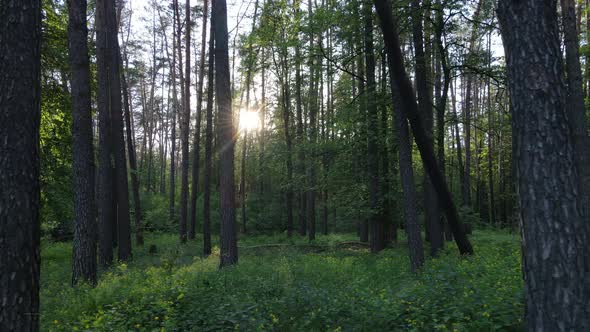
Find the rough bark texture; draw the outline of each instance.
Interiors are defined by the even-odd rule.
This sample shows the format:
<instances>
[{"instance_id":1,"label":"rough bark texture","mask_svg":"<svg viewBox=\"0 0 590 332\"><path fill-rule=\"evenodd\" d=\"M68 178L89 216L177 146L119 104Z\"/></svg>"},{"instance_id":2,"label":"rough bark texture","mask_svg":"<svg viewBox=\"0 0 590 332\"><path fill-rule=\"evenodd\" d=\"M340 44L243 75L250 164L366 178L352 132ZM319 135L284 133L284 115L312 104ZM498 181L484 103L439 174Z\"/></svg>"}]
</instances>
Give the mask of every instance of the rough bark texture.
<instances>
[{"instance_id":1,"label":"rough bark texture","mask_svg":"<svg viewBox=\"0 0 590 332\"><path fill-rule=\"evenodd\" d=\"M501 0L498 6L498 14L506 56L512 112L512 125L515 142L514 158L517 171L517 188L523 244L523 268L526 305L525 319L528 331L582 331L590 327L590 307L587 302L590 297L590 283L588 276L590 257L587 253L590 242L590 224L581 217L579 210L577 185L579 178L576 170L572 134L568 121L566 94L557 20L556 1L527 1Z\"/></svg>"},{"instance_id":2,"label":"rough bark texture","mask_svg":"<svg viewBox=\"0 0 590 332\"><path fill-rule=\"evenodd\" d=\"M564 40L566 55L566 67L568 94L567 99L568 115L569 125L573 135L574 155L576 166L580 177L579 186L579 201L582 214L586 221L590 223L590 138L588 135L588 120L585 106L581 68L579 58L580 60L578 37L578 31L576 27L576 21L575 0L561 0Z\"/></svg>"},{"instance_id":3,"label":"rough bark texture","mask_svg":"<svg viewBox=\"0 0 590 332\"><path fill-rule=\"evenodd\" d=\"M75 215L72 265L72 284L76 285L79 280L83 280L93 285L96 283L97 259L96 252L96 210L94 190L95 179L94 174L95 167L94 162L91 101L89 58L87 40L88 34L86 14L87 6L86 0L69 0L68 5L69 9L68 42L71 73L71 83L73 126L72 130L73 142L73 172L74 194L74 209Z\"/></svg>"},{"instance_id":4,"label":"rough bark texture","mask_svg":"<svg viewBox=\"0 0 590 332\"><path fill-rule=\"evenodd\" d=\"M0 199L0 286L0 331L39 331L39 272L40 264L39 241L39 207L40 199L39 168L40 84L41 4L39 0L0 1Z\"/></svg>"},{"instance_id":5,"label":"rough bark texture","mask_svg":"<svg viewBox=\"0 0 590 332\"><path fill-rule=\"evenodd\" d=\"M420 115L411 83L404 68L403 57L401 52L399 38L395 30L396 23L393 18L392 13L391 6L388 0L374 0L383 33L386 51L389 58L389 63L390 71L393 76L394 85L399 91L402 106L413 130L415 140L417 144L424 166L437 193L440 205L444 210L456 243L461 254L473 254L473 249L466 235L459 218L457 210L443 175L438 166L433 147L431 143L428 139Z\"/></svg>"},{"instance_id":6,"label":"rough bark texture","mask_svg":"<svg viewBox=\"0 0 590 332\"><path fill-rule=\"evenodd\" d=\"M236 234L235 195L234 160L234 151L235 145L234 136L235 132L231 101L228 47L227 5L225 0L214 0L213 5L213 16L215 16L215 81L219 120L218 126L220 145L219 157L220 175L220 212L221 218L220 247L220 267L232 265L238 263L238 256Z\"/></svg>"}]
</instances>

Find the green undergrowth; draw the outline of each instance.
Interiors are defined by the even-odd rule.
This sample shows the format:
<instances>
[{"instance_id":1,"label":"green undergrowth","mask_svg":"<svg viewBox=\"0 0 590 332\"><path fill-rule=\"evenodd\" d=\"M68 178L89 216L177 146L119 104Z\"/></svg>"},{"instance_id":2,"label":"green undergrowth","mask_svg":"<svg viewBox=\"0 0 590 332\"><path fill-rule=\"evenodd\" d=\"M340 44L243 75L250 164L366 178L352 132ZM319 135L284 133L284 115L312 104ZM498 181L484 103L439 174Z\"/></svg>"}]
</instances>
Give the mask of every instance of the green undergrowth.
<instances>
[{"instance_id":1,"label":"green undergrowth","mask_svg":"<svg viewBox=\"0 0 590 332\"><path fill-rule=\"evenodd\" d=\"M237 266L218 270L218 247L208 259L200 256L202 243L199 239L180 246L174 234L147 234L144 248L135 248L133 261L117 264L107 271L102 271L97 288L85 286L70 288L71 243L42 243L41 326L44 331L215 331L231 330L254 331L365 331L401 330L422 331L491 331L500 330L517 331L522 329L523 297L518 240L515 236L497 232L475 232L472 238L476 253L473 257L458 258L455 246L451 243L437 259L428 259L422 271L416 275L411 274L404 242L375 255L357 243L353 234L321 236L311 244L305 239L297 237L290 239L283 235L246 237L240 240L240 261ZM156 253L148 252L151 245L155 245Z\"/></svg>"}]
</instances>

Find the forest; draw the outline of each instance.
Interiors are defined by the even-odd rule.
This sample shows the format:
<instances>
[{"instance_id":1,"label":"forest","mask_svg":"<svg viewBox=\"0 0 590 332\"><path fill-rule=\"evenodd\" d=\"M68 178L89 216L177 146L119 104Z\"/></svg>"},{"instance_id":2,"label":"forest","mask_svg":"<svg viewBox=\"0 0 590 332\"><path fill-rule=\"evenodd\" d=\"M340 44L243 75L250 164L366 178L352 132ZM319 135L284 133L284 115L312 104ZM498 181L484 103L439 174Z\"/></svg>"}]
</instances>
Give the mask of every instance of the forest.
<instances>
[{"instance_id":1,"label":"forest","mask_svg":"<svg viewBox=\"0 0 590 332\"><path fill-rule=\"evenodd\" d=\"M0 0L0 331L590 331L590 137L588 132L590 101L590 0L18 0Z\"/></svg>"}]
</instances>

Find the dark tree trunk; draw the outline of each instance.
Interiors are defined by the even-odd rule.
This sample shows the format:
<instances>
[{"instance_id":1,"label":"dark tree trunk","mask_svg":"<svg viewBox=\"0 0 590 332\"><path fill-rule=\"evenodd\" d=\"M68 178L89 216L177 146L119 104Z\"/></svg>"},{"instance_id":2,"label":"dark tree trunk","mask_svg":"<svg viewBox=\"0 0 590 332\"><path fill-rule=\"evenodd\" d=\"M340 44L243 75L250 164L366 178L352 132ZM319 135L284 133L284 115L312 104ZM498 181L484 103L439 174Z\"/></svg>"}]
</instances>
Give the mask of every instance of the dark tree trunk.
<instances>
[{"instance_id":1,"label":"dark tree trunk","mask_svg":"<svg viewBox=\"0 0 590 332\"><path fill-rule=\"evenodd\" d=\"M68 42L70 59L73 126L72 130L73 142L73 164L74 204L75 216L72 267L72 285L76 285L81 279L92 285L96 284L97 259L96 252L96 211L94 191L95 174L92 127L92 119L89 60L87 43L88 35L86 12L87 8L86 0L72 0L68 2L69 8Z\"/></svg>"},{"instance_id":2,"label":"dark tree trunk","mask_svg":"<svg viewBox=\"0 0 590 332\"><path fill-rule=\"evenodd\" d=\"M302 92L301 87L302 83L301 70L301 57L300 42L295 47L295 88L296 110L297 123L296 126L297 157L296 171L299 176L305 175L305 153L303 149L304 137L304 125L302 105ZM306 198L303 190L298 190L297 195L298 205L299 234L304 237L307 233L306 206ZM301 15L300 6L300 1L297 1L295 7L295 16L297 19L297 23Z\"/></svg>"},{"instance_id":3,"label":"dark tree trunk","mask_svg":"<svg viewBox=\"0 0 590 332\"><path fill-rule=\"evenodd\" d=\"M378 117L378 113L376 101L375 64L374 48L373 43L373 33L372 4L370 0L363 0L364 42L366 77L366 81L367 130L367 165L370 213L370 244L371 252L375 253L384 249L384 222L382 212L379 203L381 200L379 182L379 133L377 123Z\"/></svg>"},{"instance_id":4,"label":"dark tree trunk","mask_svg":"<svg viewBox=\"0 0 590 332\"><path fill-rule=\"evenodd\" d=\"M412 20L413 40L416 63L415 70L416 82L416 86L418 94L418 103L419 111L422 115L423 122L428 143L434 149L433 130L433 114L432 91L429 85L431 78L430 64L428 60L429 55L425 53L424 46L424 41L423 25L424 17L423 12L430 9L421 9L419 0L413 0L412 5L413 15ZM437 252L441 249L444 243L442 229L440 223L436 194L427 174L424 175L424 197L425 227L427 235L427 239L430 243L431 251L431 255L436 256Z\"/></svg>"},{"instance_id":5,"label":"dark tree trunk","mask_svg":"<svg viewBox=\"0 0 590 332\"><path fill-rule=\"evenodd\" d=\"M463 226L460 221L457 210L443 175L440 170L435 156L433 147L427 136L418 108L412 86L404 67L403 58L400 47L399 38L395 30L396 23L393 18L392 13L391 6L388 0L375 0L376 7L384 37L385 46L389 61L390 71L395 84L392 86L398 88L403 109L412 127L414 135L424 166L437 193L439 202L445 212L459 250L460 254L473 254L473 249L464 231Z\"/></svg>"},{"instance_id":6,"label":"dark tree trunk","mask_svg":"<svg viewBox=\"0 0 590 332\"><path fill-rule=\"evenodd\" d=\"M136 238L136 243L140 246L144 244L143 235L141 206L139 190L139 184L137 170L137 166L135 150L133 142L133 135L131 131L131 113L129 93L125 74L122 71L121 78L123 93L124 109L124 113L126 128L126 140L129 163L133 197L134 203L135 218Z\"/></svg>"},{"instance_id":7,"label":"dark tree trunk","mask_svg":"<svg viewBox=\"0 0 590 332\"><path fill-rule=\"evenodd\" d=\"M173 102L171 116L172 120L171 129L171 140L170 163L170 179L169 214L170 222L175 223L175 213L176 183L175 185L176 177L176 120L179 107L178 93L177 89L176 62L176 57L177 31L176 27L178 23L175 18L173 21L173 34L172 63L170 68L171 72L171 76L173 93Z\"/></svg>"},{"instance_id":8,"label":"dark tree trunk","mask_svg":"<svg viewBox=\"0 0 590 332\"><path fill-rule=\"evenodd\" d=\"M568 118L570 127L573 135L574 155L576 165L580 179L578 187L580 195L579 196L580 210L585 220L590 221L590 138L588 135L588 121L584 99L582 76L580 64L578 33L576 26L575 0L561 0L564 40L566 54L567 86L568 98L567 96Z\"/></svg>"},{"instance_id":9,"label":"dark tree trunk","mask_svg":"<svg viewBox=\"0 0 590 332\"><path fill-rule=\"evenodd\" d=\"M200 143L201 127L202 109L204 72L205 70L205 58L207 39L206 40L207 29L208 0L204 0L203 7L203 16L202 31L201 46L199 64L199 70L197 86L197 107L196 112L197 116L195 126L195 132L193 142L193 161L192 176L191 199L191 228L189 231L189 238L193 239L195 236L195 231L197 215L197 203L200 160Z\"/></svg>"},{"instance_id":10,"label":"dark tree trunk","mask_svg":"<svg viewBox=\"0 0 590 332\"><path fill-rule=\"evenodd\" d=\"M127 261L132 256L128 189L127 166L122 109L120 71L120 53L118 42L118 31L116 17L116 9L114 0L97 0L97 8L104 8L107 27L107 62L109 93L109 103L112 128L113 146L113 153L115 164L115 177L117 184L115 194L117 202L117 227L118 259L121 261Z\"/></svg>"},{"instance_id":11,"label":"dark tree trunk","mask_svg":"<svg viewBox=\"0 0 590 332\"><path fill-rule=\"evenodd\" d=\"M203 255L208 257L211 253L211 223L210 202L211 192L212 170L212 150L213 134L212 130L213 126L213 101L214 79L214 48L215 38L214 34L215 30L215 16L211 15L211 23L208 50L207 97L206 120L205 162L204 179L203 217Z\"/></svg>"},{"instance_id":12,"label":"dark tree trunk","mask_svg":"<svg viewBox=\"0 0 590 332\"><path fill-rule=\"evenodd\" d=\"M316 175L316 164L317 120L317 110L318 92L316 87L317 79L317 72L316 63L317 59L312 56L309 57L310 79L311 81L309 94L309 117L308 138L310 149L310 156L308 162L306 173L308 182L308 187L306 191L307 202L306 203L306 217L308 225L308 237L310 241L315 240L316 226ZM313 53L315 37L313 33L314 23L312 18L312 2L308 1L308 14L310 17L310 29L309 48L311 53Z\"/></svg>"},{"instance_id":13,"label":"dark tree trunk","mask_svg":"<svg viewBox=\"0 0 590 332\"><path fill-rule=\"evenodd\" d=\"M99 263L104 267L112 264L113 258L113 229L116 228L116 218L113 203L115 192L113 187L114 175L111 157L112 149L112 137L109 93L109 84L108 61L107 57L108 51L108 25L106 16L104 0L97 3L96 18L96 42L97 64L97 81L98 85L97 98L99 129L99 137L98 152L99 156L98 177L98 208L99 240Z\"/></svg>"},{"instance_id":14,"label":"dark tree trunk","mask_svg":"<svg viewBox=\"0 0 590 332\"><path fill-rule=\"evenodd\" d=\"M398 145L400 176L402 186L405 223L405 228L408 239L408 243L410 262L412 272L416 272L424 265L424 254L423 245L420 228L417 215L416 198L416 193L412 161L412 149L409 129L404 107L401 103L401 97L398 89L396 89L392 70L389 75L392 97L392 103L394 107L394 126L396 130ZM391 62L388 55L388 62Z\"/></svg>"},{"instance_id":15,"label":"dark tree trunk","mask_svg":"<svg viewBox=\"0 0 590 332\"><path fill-rule=\"evenodd\" d=\"M41 56L41 0L24 0L9 2L0 2L0 200L0 300L0 331L39 331L40 228L39 215L40 202L39 165L40 92L41 88L40 62Z\"/></svg>"},{"instance_id":16,"label":"dark tree trunk","mask_svg":"<svg viewBox=\"0 0 590 332\"><path fill-rule=\"evenodd\" d=\"M590 242L590 224L579 212L577 185L579 178L576 168L573 134L568 123L567 91L563 77L563 67L558 30L556 1L523 1L503 0L498 3L498 14L506 56L512 112L512 126L515 139L515 160L517 172L517 187L523 242L523 271L525 282L525 319L528 331L582 331L590 327L590 307L587 302L590 295L590 285L587 274L590 268L590 257L587 253Z\"/></svg>"},{"instance_id":17,"label":"dark tree trunk","mask_svg":"<svg viewBox=\"0 0 590 332\"><path fill-rule=\"evenodd\" d=\"M194 238L195 225L188 221L188 199L189 183L188 185L189 161L190 155L189 146L190 112L190 34L191 30L190 23L190 0L186 0L185 13L185 59L186 63L184 68L185 72L183 83L184 83L183 104L183 110L180 117L181 121L180 125L181 133L181 182L180 205L180 241L184 243L187 237L187 232L186 228L188 224L189 229L188 234L190 239L191 230Z\"/></svg>"},{"instance_id":18,"label":"dark tree trunk","mask_svg":"<svg viewBox=\"0 0 590 332\"><path fill-rule=\"evenodd\" d=\"M217 101L219 116L219 144L221 148L219 152L220 166L220 206L221 210L220 255L220 267L232 265L238 263L238 254L236 234L235 195L234 161L235 133L231 103L230 79L228 49L227 5L225 0L214 0L213 5L213 16L215 16L215 80Z\"/></svg>"},{"instance_id":19,"label":"dark tree trunk","mask_svg":"<svg viewBox=\"0 0 590 332\"><path fill-rule=\"evenodd\" d=\"M178 66L180 81L180 88L181 96L179 106L177 112L177 116L179 121L181 146L180 150L181 154L183 151L184 121L186 111L185 86L185 79L183 70L182 49L182 25L180 19L180 13L178 0L173 0L174 14L176 21L176 46L178 54ZM186 204L188 201L188 194L186 191L185 200L185 204L184 217L183 215L183 183L182 185L184 171L182 168L183 164L181 158L181 190L180 205L179 232L179 239L181 243L186 242L187 232L187 223ZM187 186L188 188L188 172L187 174ZM177 155L175 159L178 159L178 152ZM187 140L188 138L188 131L187 133Z\"/></svg>"}]
</instances>

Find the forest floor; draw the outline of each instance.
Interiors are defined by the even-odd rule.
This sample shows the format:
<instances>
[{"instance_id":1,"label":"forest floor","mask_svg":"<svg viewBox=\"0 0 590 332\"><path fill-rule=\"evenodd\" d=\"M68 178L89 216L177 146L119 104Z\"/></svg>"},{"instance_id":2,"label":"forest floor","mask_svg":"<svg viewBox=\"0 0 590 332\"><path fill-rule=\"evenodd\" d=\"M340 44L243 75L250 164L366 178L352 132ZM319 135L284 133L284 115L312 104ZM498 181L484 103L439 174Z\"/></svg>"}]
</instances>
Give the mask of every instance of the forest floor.
<instances>
[{"instance_id":1,"label":"forest floor","mask_svg":"<svg viewBox=\"0 0 590 332\"><path fill-rule=\"evenodd\" d=\"M211 257L201 258L202 242L199 238L179 246L176 234L147 234L144 248L135 247L133 261L118 264L101 273L98 287L70 287L71 273L71 243L42 242L41 327L43 331L218 331L222 330L321 331L381 331L385 330L442 331L470 331L521 330L523 311L523 286L520 268L520 248L517 235L501 232L475 231L472 240L476 253L473 257L459 258L454 243L448 243L445 251L437 259L428 259L422 271L416 275L410 274L405 241L376 255L369 253L365 247L357 244L355 234L320 235L313 244L302 238L289 239L285 235L244 237L239 242L240 261L237 266L218 270L219 250L215 246ZM157 253L149 253L150 245L156 245Z\"/></svg>"}]
</instances>

